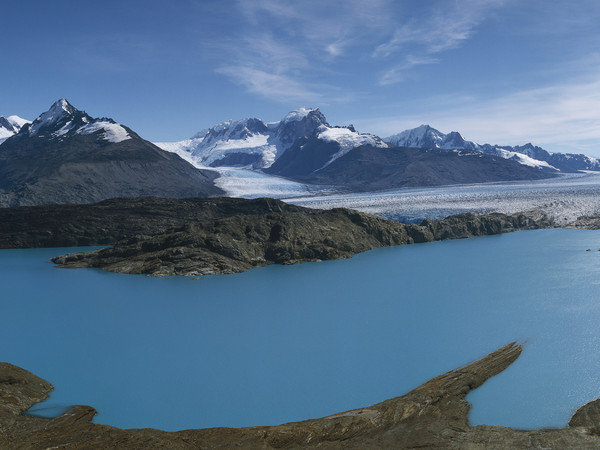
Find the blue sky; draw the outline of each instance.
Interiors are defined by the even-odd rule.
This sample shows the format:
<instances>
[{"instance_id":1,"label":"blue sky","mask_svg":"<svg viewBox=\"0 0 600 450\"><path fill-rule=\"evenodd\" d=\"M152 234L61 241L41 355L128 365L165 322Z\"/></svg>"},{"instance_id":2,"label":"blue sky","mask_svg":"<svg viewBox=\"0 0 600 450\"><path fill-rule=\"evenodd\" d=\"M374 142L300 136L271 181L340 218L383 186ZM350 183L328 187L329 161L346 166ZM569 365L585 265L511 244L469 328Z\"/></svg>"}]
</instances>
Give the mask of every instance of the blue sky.
<instances>
[{"instance_id":1,"label":"blue sky","mask_svg":"<svg viewBox=\"0 0 600 450\"><path fill-rule=\"evenodd\" d=\"M255 117L274 122L297 107L320 107L330 123L340 125L354 124L359 131L385 136L426 123L444 132L460 131L465 138L482 143L519 145L530 141L551 151L582 152L600 157L600 2L594 0L553 1L549 0L305 0L299 1L243 0L111 1L97 2L65 1L29 1L26 8L14 1L2 6L3 63L0 72L0 115L18 115L32 120L61 96L93 116L110 116L152 141L181 140L204 128L228 119Z\"/></svg>"}]
</instances>

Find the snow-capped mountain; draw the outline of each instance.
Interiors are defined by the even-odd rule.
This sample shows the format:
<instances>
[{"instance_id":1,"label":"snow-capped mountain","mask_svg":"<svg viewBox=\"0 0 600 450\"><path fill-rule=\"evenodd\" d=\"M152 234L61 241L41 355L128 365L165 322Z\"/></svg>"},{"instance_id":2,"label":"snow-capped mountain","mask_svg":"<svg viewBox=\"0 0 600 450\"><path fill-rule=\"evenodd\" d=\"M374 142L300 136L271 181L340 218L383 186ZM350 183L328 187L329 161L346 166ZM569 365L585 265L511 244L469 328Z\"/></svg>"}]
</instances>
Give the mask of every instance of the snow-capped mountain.
<instances>
[{"instance_id":1,"label":"snow-capped mountain","mask_svg":"<svg viewBox=\"0 0 600 450\"><path fill-rule=\"evenodd\" d=\"M125 128L111 119L105 118L94 119L83 111L78 110L71 105L67 100L63 98L54 103L49 110L43 113L31 123L24 125L19 135L20 138L29 138L34 137L46 139L51 141L60 140L77 135L95 135L100 139L112 143L118 143L132 138Z\"/></svg>"},{"instance_id":2,"label":"snow-capped mountain","mask_svg":"<svg viewBox=\"0 0 600 450\"><path fill-rule=\"evenodd\" d=\"M331 158L330 162L346 153L352 148L366 143L382 147L388 146L380 138L370 135L361 135L351 127L346 128L332 127L318 108L313 109L301 108L287 114L283 119L277 122L266 123L259 119L255 118L224 122L201 132L189 139L174 143L163 142L155 144L165 150L174 152L199 167L241 166L256 169L264 169L272 166L274 162L299 140L313 136L327 142L339 142L339 148Z\"/></svg>"},{"instance_id":3,"label":"snow-capped mountain","mask_svg":"<svg viewBox=\"0 0 600 450\"><path fill-rule=\"evenodd\" d=\"M433 128L428 125L422 125L416 128L407 130L384 139L384 141L393 146L398 147L421 148L463 149L473 150L476 148L476 144L464 140L459 133L453 132L446 135Z\"/></svg>"},{"instance_id":4,"label":"snow-capped mountain","mask_svg":"<svg viewBox=\"0 0 600 450\"><path fill-rule=\"evenodd\" d=\"M353 126L342 127L330 125L319 109L302 108L291 112L278 122L266 123L256 118L225 122L197 134L188 140L172 143L156 143L163 149L175 152L198 167L214 166L222 175L216 184L225 186L233 184L231 171L246 168L261 172L261 176L272 175L299 182L360 191L386 189L408 186L424 186L463 183L544 178L550 174L497 156L485 155L471 146L456 132L446 136L428 127L406 134L405 138L413 146L422 145L436 150L422 151L388 144L376 135L358 133ZM454 150L459 147L467 150Z\"/></svg>"},{"instance_id":5,"label":"snow-capped mountain","mask_svg":"<svg viewBox=\"0 0 600 450\"><path fill-rule=\"evenodd\" d=\"M4 142L5 140L19 132L22 127L31 122L27 120L15 115L6 118L0 115L0 143Z\"/></svg>"},{"instance_id":6,"label":"snow-capped mountain","mask_svg":"<svg viewBox=\"0 0 600 450\"><path fill-rule=\"evenodd\" d=\"M477 143L465 140L458 131L445 134L427 125L422 125L416 128L407 130L384 139L390 145L399 147L452 149L473 150L515 161L527 166L534 167L547 172L575 172L579 170L600 170L600 160L581 154L571 154L551 153L539 147L534 146L530 143L523 146L503 146Z\"/></svg>"},{"instance_id":7,"label":"snow-capped mountain","mask_svg":"<svg viewBox=\"0 0 600 450\"><path fill-rule=\"evenodd\" d=\"M135 196L186 197L217 195L224 193L214 183L217 173L196 168L173 153L167 152L140 137L130 129L108 118L94 118L72 106L67 100L61 98L32 122L24 124L19 132L5 140L0 146L0 206L13 206L58 203L88 203L114 197Z\"/></svg>"}]
</instances>

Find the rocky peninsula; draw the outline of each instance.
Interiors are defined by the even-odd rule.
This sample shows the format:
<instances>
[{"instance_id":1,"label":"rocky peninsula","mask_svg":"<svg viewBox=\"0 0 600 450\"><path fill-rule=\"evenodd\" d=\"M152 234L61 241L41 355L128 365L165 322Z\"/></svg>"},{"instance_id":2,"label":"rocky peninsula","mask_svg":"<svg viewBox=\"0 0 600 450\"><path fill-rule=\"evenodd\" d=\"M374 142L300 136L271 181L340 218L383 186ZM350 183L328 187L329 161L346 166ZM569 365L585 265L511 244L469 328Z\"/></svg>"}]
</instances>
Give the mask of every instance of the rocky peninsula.
<instances>
[{"instance_id":1,"label":"rocky peninsula","mask_svg":"<svg viewBox=\"0 0 600 450\"><path fill-rule=\"evenodd\" d=\"M86 216L85 237L92 243L102 244L118 236L125 238L106 249L55 257L52 261L64 268L94 267L114 272L160 276L182 275L187 276L234 273L272 264L294 264L304 262L348 258L357 253L381 247L487 235L520 230L552 227L553 223L543 211L533 211L510 215L496 213L487 215L461 214L441 220L425 220L419 225L401 223L348 209L314 210L286 204L274 199L245 200L237 199L183 200L156 200L162 209L154 216L157 209L147 205L151 200L137 200L142 204L135 209L145 213L121 219L121 213L108 216L115 210L109 209L104 218L90 224L90 216ZM61 231L54 231L52 242L65 242ZM85 207L91 211L106 207L107 202ZM61 229L72 230L75 224L67 225L61 221ZM48 235L37 230L34 239ZM29 237L19 237L18 242L32 241Z\"/></svg>"},{"instance_id":2,"label":"rocky peninsula","mask_svg":"<svg viewBox=\"0 0 600 450\"><path fill-rule=\"evenodd\" d=\"M471 427L468 420L469 404L465 399L468 393L512 364L522 353L522 345L511 343L473 363L435 378L406 394L371 406L338 413L322 418L274 426L264 426L245 428L217 428L167 432L154 429L123 429L91 423L96 411L91 406L75 406L65 413L53 419L29 416L23 413L31 406L47 398L53 388L51 384L23 369L7 363L0 363L0 449L44 448L137 449L148 448L185 449L250 448L279 449L316 447L326 449L402 448L499 449L544 448L552 449L600 447L600 401L591 402L579 409L572 418L567 429L520 430L496 426L481 426Z\"/></svg>"}]
</instances>

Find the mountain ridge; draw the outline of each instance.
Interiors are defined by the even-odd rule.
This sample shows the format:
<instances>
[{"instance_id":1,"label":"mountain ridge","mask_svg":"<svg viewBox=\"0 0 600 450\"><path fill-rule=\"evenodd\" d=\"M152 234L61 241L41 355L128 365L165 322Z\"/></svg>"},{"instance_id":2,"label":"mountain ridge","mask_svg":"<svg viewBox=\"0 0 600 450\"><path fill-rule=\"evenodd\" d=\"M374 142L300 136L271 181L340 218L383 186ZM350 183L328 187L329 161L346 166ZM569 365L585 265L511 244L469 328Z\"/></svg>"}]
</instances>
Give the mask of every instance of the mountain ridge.
<instances>
[{"instance_id":1,"label":"mountain ridge","mask_svg":"<svg viewBox=\"0 0 600 450\"><path fill-rule=\"evenodd\" d=\"M548 172L576 172L580 170L600 170L600 161L595 158L581 154L573 154L553 153L530 143L518 146L509 146L485 144L479 144L471 141L465 140L459 132L453 131L447 134L443 133L428 125L422 125L415 128L406 130L383 139L390 145L414 148L428 148L474 150L487 154L513 160L525 165L538 168Z\"/></svg>"},{"instance_id":2,"label":"mountain ridge","mask_svg":"<svg viewBox=\"0 0 600 450\"><path fill-rule=\"evenodd\" d=\"M353 126L331 126L318 108L310 109L303 108L291 112L278 122L266 123L257 118L223 122L205 132L195 135L200 137L177 143L158 143L163 149L176 152L198 167L208 166L217 168L231 166L253 170L303 183L327 186L342 190L359 191L381 190L405 187L477 183L495 181L532 180L553 176L557 169L539 170L547 163L522 164L532 158L524 156L519 160L511 160L497 154L489 155L482 152L474 145L460 150L439 148L439 142L431 141L426 145L427 151L417 151L409 145L400 147L387 143L376 135L357 132ZM449 137L457 144L464 144L464 140L457 132ZM273 145L285 142L280 136L286 134L285 145Z\"/></svg>"},{"instance_id":3,"label":"mountain ridge","mask_svg":"<svg viewBox=\"0 0 600 450\"><path fill-rule=\"evenodd\" d=\"M300 108L289 113L279 122L265 122L257 118L226 121L195 134L191 139L175 142L157 142L158 146L168 151L173 151L198 167L208 166L212 167L233 166L272 172L271 168L293 145L299 139L308 140L317 133L324 141L335 142L345 149L338 153L327 165L351 150L367 144L382 148L391 147L450 150L470 150L514 161L522 165L531 167L550 174L563 172L570 173L586 170L600 170L600 160L581 154L553 153L530 143L516 146L481 144L466 140L459 132L453 131L447 134L441 132L429 125L424 125L395 134L386 138L367 133L357 133L353 126L331 126L319 108ZM309 127L305 127L301 132L287 133L287 139L283 145L273 137L274 130L290 120L301 121L312 115L318 118ZM215 149L222 151L221 157L211 156ZM246 135L240 134L240 130L246 130Z\"/></svg>"},{"instance_id":4,"label":"mountain ridge","mask_svg":"<svg viewBox=\"0 0 600 450\"><path fill-rule=\"evenodd\" d=\"M297 140L311 137L316 133L323 141L334 141L339 139L343 141L342 152L337 156L331 155L335 159L351 148L368 143L376 146L388 147L381 139L373 135L359 133L351 126L347 127L331 126L319 108L300 108L290 112L278 122L265 122L257 118L250 118L226 121L197 133L191 138L176 142L159 142L155 144L165 150L174 152L198 167L242 166L257 170L270 168L277 159L293 146Z\"/></svg>"}]
</instances>

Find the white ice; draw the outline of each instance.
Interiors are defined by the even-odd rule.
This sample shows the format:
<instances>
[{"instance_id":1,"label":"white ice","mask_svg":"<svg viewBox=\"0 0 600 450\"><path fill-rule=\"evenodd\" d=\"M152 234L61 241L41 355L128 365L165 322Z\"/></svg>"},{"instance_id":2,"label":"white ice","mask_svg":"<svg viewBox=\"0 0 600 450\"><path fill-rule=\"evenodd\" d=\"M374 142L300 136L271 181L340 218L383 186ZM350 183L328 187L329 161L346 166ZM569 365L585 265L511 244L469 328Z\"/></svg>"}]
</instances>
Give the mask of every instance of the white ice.
<instances>
[{"instance_id":1,"label":"white ice","mask_svg":"<svg viewBox=\"0 0 600 450\"><path fill-rule=\"evenodd\" d=\"M437 187L409 188L369 193L324 195L287 199L290 203L313 208L326 209L341 207L354 209L388 218L411 222L419 222L425 218L442 218L452 214L471 212L478 214L494 212L513 213L534 209L543 209L560 224L566 224L583 215L600 214L600 172L589 172L581 174L568 174L545 180L490 183Z\"/></svg>"},{"instance_id":2,"label":"white ice","mask_svg":"<svg viewBox=\"0 0 600 450\"><path fill-rule=\"evenodd\" d=\"M102 138L110 142L115 143L122 142L131 138L125 129L121 125L106 121L99 121L83 126L77 130L77 133L85 135L100 131L104 131Z\"/></svg>"}]
</instances>

